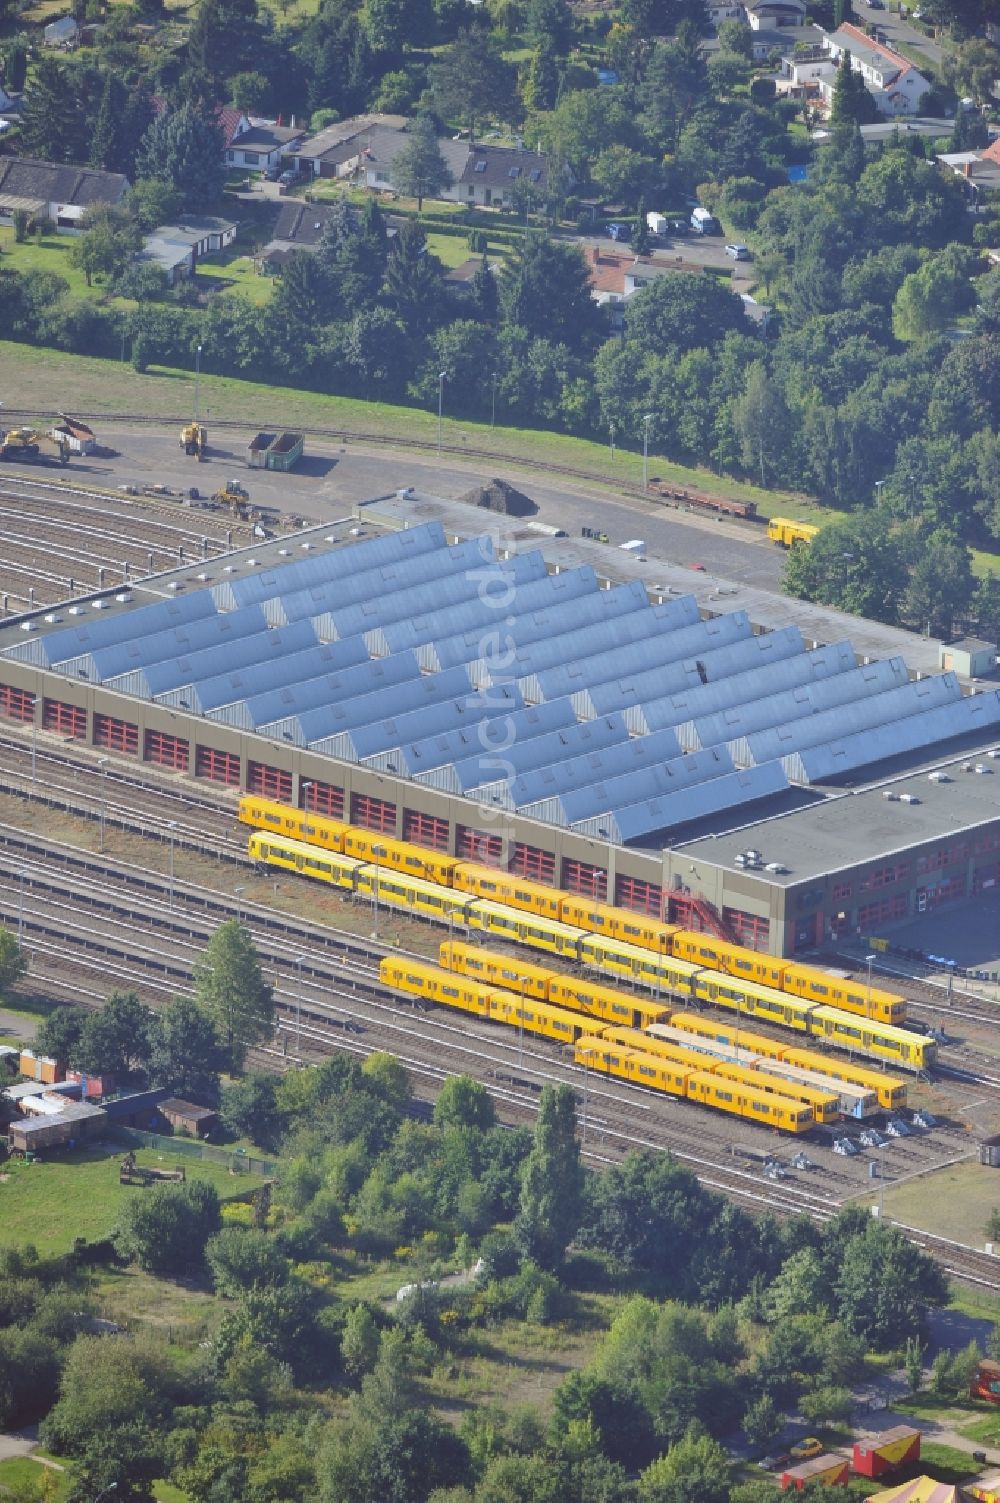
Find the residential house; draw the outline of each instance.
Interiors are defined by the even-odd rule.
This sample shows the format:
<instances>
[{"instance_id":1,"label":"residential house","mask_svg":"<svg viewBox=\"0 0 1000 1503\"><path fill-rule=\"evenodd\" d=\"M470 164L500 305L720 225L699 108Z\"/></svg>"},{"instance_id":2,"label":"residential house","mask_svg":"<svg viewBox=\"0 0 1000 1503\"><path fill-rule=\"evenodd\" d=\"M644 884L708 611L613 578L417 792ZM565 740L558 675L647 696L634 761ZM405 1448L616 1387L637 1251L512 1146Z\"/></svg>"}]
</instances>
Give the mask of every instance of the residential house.
<instances>
[{"instance_id":1,"label":"residential house","mask_svg":"<svg viewBox=\"0 0 1000 1503\"><path fill-rule=\"evenodd\" d=\"M73 16L65 16L52 21L45 26L43 32L44 45L48 47L69 49L75 47L79 40L79 25Z\"/></svg>"},{"instance_id":2,"label":"residential house","mask_svg":"<svg viewBox=\"0 0 1000 1503\"><path fill-rule=\"evenodd\" d=\"M241 116L237 126L227 141L225 152L227 165L262 171L272 171L278 168L286 158L291 158L305 138L306 132L303 128L282 125L255 117Z\"/></svg>"},{"instance_id":3,"label":"residential house","mask_svg":"<svg viewBox=\"0 0 1000 1503\"><path fill-rule=\"evenodd\" d=\"M952 128L950 121L932 117L909 117L903 120L881 121L860 126L859 130L866 152L873 152L899 138L915 136L925 139L939 140L950 136ZM827 145L833 138L833 129L828 125L818 127L810 133L815 146Z\"/></svg>"},{"instance_id":4,"label":"residential house","mask_svg":"<svg viewBox=\"0 0 1000 1503\"><path fill-rule=\"evenodd\" d=\"M622 307L637 291L664 275L683 273L701 276L705 274L704 266L686 262L681 258L641 257L630 251L617 252L594 246L585 246L584 251L589 271L592 299L600 305L612 305L612 329L617 333L623 325Z\"/></svg>"},{"instance_id":5,"label":"residential house","mask_svg":"<svg viewBox=\"0 0 1000 1503\"><path fill-rule=\"evenodd\" d=\"M199 257L221 252L234 242L237 232L237 224L231 220L210 216L187 216L182 222L158 227L145 238L142 250L137 254L136 261L156 264L163 270L171 286L193 274Z\"/></svg>"},{"instance_id":6,"label":"residential house","mask_svg":"<svg viewBox=\"0 0 1000 1503\"><path fill-rule=\"evenodd\" d=\"M740 0L706 0L706 10L708 23L712 30L716 31L723 20L734 20L743 21L745 17L744 7Z\"/></svg>"},{"instance_id":7,"label":"residential house","mask_svg":"<svg viewBox=\"0 0 1000 1503\"><path fill-rule=\"evenodd\" d=\"M339 209L332 203L307 202L297 199L287 199L282 202L270 241L254 256L257 271L277 271L296 250L314 253L318 248L327 224ZM391 241L398 231L400 220L392 215L386 217L386 237Z\"/></svg>"},{"instance_id":8,"label":"residential house","mask_svg":"<svg viewBox=\"0 0 1000 1503\"><path fill-rule=\"evenodd\" d=\"M985 196L1000 193L1000 136L987 147L979 150L941 154L936 158L942 167L960 177L967 198L973 207L978 207Z\"/></svg>"},{"instance_id":9,"label":"residential house","mask_svg":"<svg viewBox=\"0 0 1000 1503\"><path fill-rule=\"evenodd\" d=\"M0 158L0 224L12 221L15 212L22 209L36 220L49 220L60 231L66 233L78 232L84 211L99 203L119 205L130 185L124 175L73 165L52 163L38 159L12 156Z\"/></svg>"},{"instance_id":10,"label":"residential house","mask_svg":"<svg viewBox=\"0 0 1000 1503\"><path fill-rule=\"evenodd\" d=\"M772 31L803 27L806 23L806 7L805 0L750 0L745 6L745 18L753 31Z\"/></svg>"},{"instance_id":11,"label":"residential house","mask_svg":"<svg viewBox=\"0 0 1000 1503\"><path fill-rule=\"evenodd\" d=\"M478 144L469 146L462 174L456 176L453 186L442 193L442 197L464 203L486 206L510 207L514 200L514 185L521 179L543 196L548 187L548 164L545 155L524 149Z\"/></svg>"},{"instance_id":12,"label":"residential house","mask_svg":"<svg viewBox=\"0 0 1000 1503\"><path fill-rule=\"evenodd\" d=\"M868 36L862 29L851 23L844 23L834 33L824 35L824 47L836 65L845 53L850 57L852 68L860 73L879 110L889 116L918 114L921 100L931 87L929 80L911 63L884 43ZM817 80L825 104L832 104L835 76Z\"/></svg>"},{"instance_id":13,"label":"residential house","mask_svg":"<svg viewBox=\"0 0 1000 1503\"><path fill-rule=\"evenodd\" d=\"M376 131L400 134L405 131L408 121L406 115L370 114L356 117L330 125L300 144L293 154L300 170L313 177L348 179L359 170L364 153Z\"/></svg>"}]
</instances>

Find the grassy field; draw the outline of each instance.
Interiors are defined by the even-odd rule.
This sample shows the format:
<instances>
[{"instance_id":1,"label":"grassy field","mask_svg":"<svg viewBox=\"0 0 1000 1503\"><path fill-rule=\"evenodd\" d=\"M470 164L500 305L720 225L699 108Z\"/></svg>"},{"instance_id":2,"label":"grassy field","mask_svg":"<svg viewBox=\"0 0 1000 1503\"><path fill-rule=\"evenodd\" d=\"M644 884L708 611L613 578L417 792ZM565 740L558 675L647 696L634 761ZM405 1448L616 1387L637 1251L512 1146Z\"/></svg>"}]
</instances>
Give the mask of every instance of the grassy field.
<instances>
[{"instance_id":1,"label":"grassy field","mask_svg":"<svg viewBox=\"0 0 1000 1503\"><path fill-rule=\"evenodd\" d=\"M36 1493L47 1503L63 1503L69 1492L72 1480L71 1474L66 1469L57 1469L29 1457L15 1457L0 1461L0 1497L17 1498L21 1496L32 1496Z\"/></svg>"},{"instance_id":2,"label":"grassy field","mask_svg":"<svg viewBox=\"0 0 1000 1503\"><path fill-rule=\"evenodd\" d=\"M75 241L72 237L55 234L33 236L18 245L15 241L13 228L0 228L0 254L6 267L20 272L31 271L47 271L57 274L68 283L70 293L80 298L95 299L103 296L103 289L96 285L88 289L84 273L72 265L70 252Z\"/></svg>"},{"instance_id":3,"label":"grassy field","mask_svg":"<svg viewBox=\"0 0 1000 1503\"><path fill-rule=\"evenodd\" d=\"M125 1199L143 1191L118 1185L118 1165L125 1148L97 1143L91 1147L61 1154L41 1162L10 1161L0 1179L0 1240L9 1245L34 1244L42 1254L68 1251L78 1236L93 1240L106 1236L114 1226L120 1206ZM232 1176L226 1167L142 1148L137 1155L138 1163L159 1167L185 1166L188 1177L212 1183L223 1198L247 1191L262 1182L253 1176Z\"/></svg>"},{"instance_id":4,"label":"grassy field","mask_svg":"<svg viewBox=\"0 0 1000 1503\"><path fill-rule=\"evenodd\" d=\"M904 1224L943 1235L956 1235L956 1228L961 1228L960 1237L974 1245L983 1245L985 1224L992 1210L1000 1205L1000 1183L993 1171L979 1164L977 1156L894 1186L887 1178L884 1196L885 1214ZM871 1204L878 1201L878 1191L866 1198ZM975 1146L970 1139L969 1152L975 1154Z\"/></svg>"},{"instance_id":5,"label":"grassy field","mask_svg":"<svg viewBox=\"0 0 1000 1503\"><path fill-rule=\"evenodd\" d=\"M257 274L251 259L242 248L234 247L224 253L199 260L195 269L196 284L201 292L213 291L240 297L257 306L263 306L271 297L273 289L273 279Z\"/></svg>"},{"instance_id":6,"label":"grassy field","mask_svg":"<svg viewBox=\"0 0 1000 1503\"><path fill-rule=\"evenodd\" d=\"M58 410L133 412L155 415L167 423L189 415L192 372L156 367L140 376L129 366L0 340L0 362L8 390L17 390L19 404L43 414ZM246 424L309 428L311 424L340 427L348 433L390 433L404 450L408 440L435 441L437 413L203 374L201 380L203 403L215 418L233 418ZM619 448L612 467L606 444L532 429L499 426L491 433L488 423L444 417L443 434L445 444L488 452L494 458L530 467L536 462L586 470L586 483L642 482L642 456ZM675 483L727 496L757 499L761 515L786 514L830 520L834 514L791 492L766 491L700 469L678 465L650 454L650 473Z\"/></svg>"}]
</instances>

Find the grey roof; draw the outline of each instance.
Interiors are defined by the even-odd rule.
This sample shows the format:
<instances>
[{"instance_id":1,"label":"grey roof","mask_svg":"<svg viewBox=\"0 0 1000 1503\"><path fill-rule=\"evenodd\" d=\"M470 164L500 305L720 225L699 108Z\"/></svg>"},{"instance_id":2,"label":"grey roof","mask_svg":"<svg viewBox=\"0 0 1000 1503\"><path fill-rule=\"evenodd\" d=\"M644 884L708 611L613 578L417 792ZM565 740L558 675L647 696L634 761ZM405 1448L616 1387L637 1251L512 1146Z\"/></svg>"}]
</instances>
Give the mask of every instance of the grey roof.
<instances>
[{"instance_id":1,"label":"grey roof","mask_svg":"<svg viewBox=\"0 0 1000 1503\"><path fill-rule=\"evenodd\" d=\"M439 622L442 630L457 633L460 629L465 639L474 632L477 642L477 652L490 651L501 636L506 650L510 633L523 618L531 618L543 610L558 611L569 601L579 598L590 589L588 572L579 570L557 575L547 574L541 553L534 552L517 556L503 565L503 573L498 572L492 585L487 581L485 571L480 570L466 582L472 588L469 597L451 604L442 599L437 609L425 604L419 614L398 620L368 638L373 651L396 650L405 646L419 647L432 642L437 635ZM424 667L429 654L420 656Z\"/></svg>"},{"instance_id":2,"label":"grey roof","mask_svg":"<svg viewBox=\"0 0 1000 1503\"><path fill-rule=\"evenodd\" d=\"M481 727L486 722L511 713L523 707L521 696L513 685L500 690L492 690L488 695L463 692L460 696L422 704L402 714L394 714L379 722L356 726L327 739L322 744L323 751L350 761L362 761L380 754L395 752L407 743L433 736L453 732L460 727ZM384 763L386 770L396 772L403 771L403 764L390 756Z\"/></svg>"},{"instance_id":3,"label":"grey roof","mask_svg":"<svg viewBox=\"0 0 1000 1503\"><path fill-rule=\"evenodd\" d=\"M528 807L555 796L560 796L573 790L637 773L656 764L672 761L682 754L675 731L668 729L643 737L637 737L522 773L511 783L510 796L514 807L532 813Z\"/></svg>"},{"instance_id":4,"label":"grey roof","mask_svg":"<svg viewBox=\"0 0 1000 1503\"><path fill-rule=\"evenodd\" d=\"M297 199L286 199L281 202L279 213L272 232L272 241L292 242L302 248L312 249L318 246L327 223L339 213L339 206L335 204L307 203Z\"/></svg>"},{"instance_id":5,"label":"grey roof","mask_svg":"<svg viewBox=\"0 0 1000 1503\"><path fill-rule=\"evenodd\" d=\"M214 587L211 592L220 609L234 609L238 606L262 601L279 594L291 594L300 589L352 575L357 572L399 559L426 553L445 546L444 533L439 523L431 522L405 531L389 533L365 540L351 547L320 553L265 569L243 578L226 581Z\"/></svg>"},{"instance_id":6,"label":"grey roof","mask_svg":"<svg viewBox=\"0 0 1000 1503\"><path fill-rule=\"evenodd\" d=\"M792 781L804 783L827 781L916 749L932 747L971 733L989 731L1000 725L1000 691L992 690L985 694L969 696L910 716L896 724L885 724L817 746L806 748L782 759L787 774Z\"/></svg>"},{"instance_id":7,"label":"grey roof","mask_svg":"<svg viewBox=\"0 0 1000 1503\"><path fill-rule=\"evenodd\" d=\"M459 779L470 791L470 796L477 801L513 810L511 783L518 774L566 760L585 751L595 751L626 741L628 734L624 719L619 713L575 724L528 742L514 742L504 750L501 774L498 778L496 768L475 785L469 780L477 773L487 772L479 758L471 759L473 765L467 769L464 764L456 769Z\"/></svg>"},{"instance_id":8,"label":"grey roof","mask_svg":"<svg viewBox=\"0 0 1000 1503\"><path fill-rule=\"evenodd\" d=\"M726 742L738 765L747 765L754 760L745 739L758 731L785 726L838 706L850 707L851 703L906 684L909 680L905 664L899 657L868 665L810 684L801 684L773 695L751 700L677 726L677 736L685 750Z\"/></svg>"},{"instance_id":9,"label":"grey roof","mask_svg":"<svg viewBox=\"0 0 1000 1503\"><path fill-rule=\"evenodd\" d=\"M291 715L373 692L377 689L417 678L421 670L413 654L401 653L388 658L373 660L354 656L354 666L348 665L338 672L335 663L320 675L295 680L290 674L280 686L248 698L239 705L218 713L218 718L253 729L270 725ZM323 651L332 657L356 646L366 652L363 638L356 637L323 647Z\"/></svg>"},{"instance_id":10,"label":"grey roof","mask_svg":"<svg viewBox=\"0 0 1000 1503\"><path fill-rule=\"evenodd\" d=\"M498 734L491 728L490 721L481 722L473 729L464 727L449 733L441 733L401 747L399 754L407 770L407 775L436 788L460 794L503 771L509 747L576 724L572 708L565 699L546 705L525 707L506 716ZM369 765L378 768L385 767L379 756L369 758Z\"/></svg>"},{"instance_id":11,"label":"grey roof","mask_svg":"<svg viewBox=\"0 0 1000 1503\"><path fill-rule=\"evenodd\" d=\"M340 575L288 592L277 593L263 603L269 624L278 625L290 620L317 616L328 611L332 613L360 604L377 606L379 601L402 590L465 573L482 564L483 548L479 540L471 540L453 547L442 546L429 551L363 568L348 576ZM337 635L336 619L332 614L328 635Z\"/></svg>"},{"instance_id":12,"label":"grey roof","mask_svg":"<svg viewBox=\"0 0 1000 1503\"><path fill-rule=\"evenodd\" d=\"M897 727L909 717L943 705L953 704L961 699L961 690L954 673L946 673L939 676L911 682L876 695L749 736L746 741L749 762L760 763L778 757L786 758L789 754L858 733Z\"/></svg>"},{"instance_id":13,"label":"grey roof","mask_svg":"<svg viewBox=\"0 0 1000 1503\"><path fill-rule=\"evenodd\" d=\"M581 573L587 581L587 588L574 599L518 619L505 628L505 644L518 649L528 644L551 639L558 635L571 635L584 627L608 616L615 617L638 608L639 601L620 590L600 591L593 568L587 565L580 570L571 569L559 572L567 574ZM421 661L425 668L439 668L457 662L469 663L474 683L489 683L493 672L501 670L505 678L510 676L510 665L505 661L502 668L480 656L483 651L483 636L478 629L438 640L421 650Z\"/></svg>"},{"instance_id":14,"label":"grey roof","mask_svg":"<svg viewBox=\"0 0 1000 1503\"><path fill-rule=\"evenodd\" d=\"M83 208L100 202L116 204L121 200L129 186L128 178L122 174L106 172L78 165L57 164L40 159L12 156L0 158L0 201L11 200L68 206Z\"/></svg>"},{"instance_id":15,"label":"grey roof","mask_svg":"<svg viewBox=\"0 0 1000 1503\"><path fill-rule=\"evenodd\" d=\"M568 826L642 802L671 795L733 771L732 759L725 748L715 747L665 761L661 761L602 780L582 784L520 809L521 813L555 824Z\"/></svg>"},{"instance_id":16,"label":"grey roof","mask_svg":"<svg viewBox=\"0 0 1000 1503\"><path fill-rule=\"evenodd\" d=\"M671 832L708 816L780 794L788 788L787 780L779 762L729 773L674 792L658 796L580 822L574 828L581 833L622 843L660 834L661 839Z\"/></svg>"},{"instance_id":17,"label":"grey roof","mask_svg":"<svg viewBox=\"0 0 1000 1503\"><path fill-rule=\"evenodd\" d=\"M329 125L302 143L295 154L310 159L322 158L334 162L345 146L352 145L367 132L377 127L387 127L403 130L408 122L408 116L372 113L353 117ZM346 153L344 160L357 153L355 149Z\"/></svg>"},{"instance_id":18,"label":"grey roof","mask_svg":"<svg viewBox=\"0 0 1000 1503\"><path fill-rule=\"evenodd\" d=\"M520 646L517 655L517 676L543 672L556 665L570 663L577 659L638 641L658 630L670 630L697 623L700 618L694 596L688 595L651 607L644 585L638 580L600 592L592 603L596 619L583 620L583 611L575 611L576 621L560 621L561 630L555 635L549 634Z\"/></svg>"},{"instance_id":19,"label":"grey roof","mask_svg":"<svg viewBox=\"0 0 1000 1503\"><path fill-rule=\"evenodd\" d=\"M297 652L316 645L315 634L309 622L299 622L279 630L251 632L235 641L153 665L132 674L123 675L110 685L123 692L157 699L161 702L183 708L194 708L190 698L191 686L208 681L222 674Z\"/></svg>"},{"instance_id":20,"label":"grey roof","mask_svg":"<svg viewBox=\"0 0 1000 1503\"><path fill-rule=\"evenodd\" d=\"M460 567L437 580L429 580L314 618L318 633L323 637L331 628L337 636L363 631L374 655L384 655L399 648L410 647L434 635L435 623L439 616L446 622L479 624L500 614L484 584L484 572L492 572L492 566L462 562ZM544 559L538 552L519 555L503 566L503 591L509 590L516 601L533 587L550 592ZM393 624L399 625L395 634L388 630Z\"/></svg>"},{"instance_id":21,"label":"grey roof","mask_svg":"<svg viewBox=\"0 0 1000 1503\"><path fill-rule=\"evenodd\" d=\"M285 147L302 139L306 133L304 129L284 126L256 124L246 131L233 137L228 146L233 149L269 152L280 147Z\"/></svg>"},{"instance_id":22,"label":"grey roof","mask_svg":"<svg viewBox=\"0 0 1000 1503\"><path fill-rule=\"evenodd\" d=\"M610 681L621 681L632 675L638 676L697 654L703 655L751 636L752 628L746 612L733 612L671 631L653 631L643 639L619 645L604 653L590 654L582 660L574 659L523 679L522 687L528 700L543 700L594 688Z\"/></svg>"},{"instance_id":23,"label":"grey roof","mask_svg":"<svg viewBox=\"0 0 1000 1503\"><path fill-rule=\"evenodd\" d=\"M161 662L175 661L179 655L194 653L264 630L266 624L263 613L257 605L234 613L210 615L161 632L131 636L127 640L94 650L60 665L58 671L75 676L81 666L88 668L85 676L93 682L112 683L122 676Z\"/></svg>"},{"instance_id":24,"label":"grey roof","mask_svg":"<svg viewBox=\"0 0 1000 1503\"><path fill-rule=\"evenodd\" d=\"M128 611L113 611L111 597L98 597L88 605L71 606L67 612L70 617L75 612L80 618L79 623L17 643L5 650L4 656L60 671L60 665L71 659L83 657L99 649L131 640L134 636L161 631L215 615L216 606L207 591L196 591L189 595L157 602Z\"/></svg>"},{"instance_id":25,"label":"grey roof","mask_svg":"<svg viewBox=\"0 0 1000 1503\"><path fill-rule=\"evenodd\" d=\"M216 720L248 729L256 729L258 723L250 718L245 701L303 679L314 679L323 674L333 674L366 662L367 650L362 638L356 637L342 642L310 645L295 653L279 653L266 662L255 661L246 667L221 673L193 686L201 712ZM160 702L171 702L171 696L162 696Z\"/></svg>"},{"instance_id":26,"label":"grey roof","mask_svg":"<svg viewBox=\"0 0 1000 1503\"><path fill-rule=\"evenodd\" d=\"M855 668L857 660L850 642L842 641L727 678L682 689L626 710L624 717L632 734L640 734L669 725L680 725L697 716L702 716L779 692L801 684L817 683Z\"/></svg>"},{"instance_id":27,"label":"grey roof","mask_svg":"<svg viewBox=\"0 0 1000 1503\"><path fill-rule=\"evenodd\" d=\"M458 181L462 189L472 184L508 192L516 179L523 179L544 192L547 186L548 174L547 159L544 155L523 149L481 144L477 143L469 148L468 157Z\"/></svg>"},{"instance_id":28,"label":"grey roof","mask_svg":"<svg viewBox=\"0 0 1000 1503\"><path fill-rule=\"evenodd\" d=\"M376 723L392 714L403 714L422 705L457 697L469 691L468 675L464 668L456 667L435 675L425 675L360 696L347 702L320 706L257 728L266 736L301 746L314 746L323 751L322 743L341 731Z\"/></svg>"},{"instance_id":29,"label":"grey roof","mask_svg":"<svg viewBox=\"0 0 1000 1503\"><path fill-rule=\"evenodd\" d=\"M626 678L603 683L574 696L574 706L582 719L636 705L674 690L719 678L726 678L756 667L767 661L776 661L803 652L803 643L799 628L792 626L778 631L736 641L711 652L707 651L674 663Z\"/></svg>"}]
</instances>

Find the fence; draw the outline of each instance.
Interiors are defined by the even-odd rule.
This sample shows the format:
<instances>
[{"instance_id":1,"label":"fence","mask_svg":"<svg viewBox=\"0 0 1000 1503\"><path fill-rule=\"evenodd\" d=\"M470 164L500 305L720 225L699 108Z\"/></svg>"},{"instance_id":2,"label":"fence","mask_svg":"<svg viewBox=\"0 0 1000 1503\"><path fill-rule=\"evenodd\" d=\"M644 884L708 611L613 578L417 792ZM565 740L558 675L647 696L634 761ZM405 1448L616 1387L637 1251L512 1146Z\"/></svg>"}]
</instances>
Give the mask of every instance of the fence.
<instances>
[{"instance_id":1,"label":"fence","mask_svg":"<svg viewBox=\"0 0 1000 1503\"><path fill-rule=\"evenodd\" d=\"M222 1165L239 1174L253 1174L263 1178L273 1178L277 1172L277 1162L252 1155L241 1149L225 1149L180 1136L164 1136L122 1126L114 1128L114 1135L135 1146L141 1146L162 1151L169 1154Z\"/></svg>"}]
</instances>

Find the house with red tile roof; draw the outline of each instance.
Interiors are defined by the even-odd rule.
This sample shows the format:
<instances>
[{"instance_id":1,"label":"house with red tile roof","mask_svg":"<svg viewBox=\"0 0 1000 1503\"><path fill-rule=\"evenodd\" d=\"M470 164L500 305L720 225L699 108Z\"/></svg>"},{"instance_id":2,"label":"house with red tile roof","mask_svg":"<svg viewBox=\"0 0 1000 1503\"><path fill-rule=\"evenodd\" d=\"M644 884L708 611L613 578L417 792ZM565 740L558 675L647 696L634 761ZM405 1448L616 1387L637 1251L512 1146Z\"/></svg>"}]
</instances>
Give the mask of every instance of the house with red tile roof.
<instances>
[{"instance_id":1,"label":"house with red tile roof","mask_svg":"<svg viewBox=\"0 0 1000 1503\"><path fill-rule=\"evenodd\" d=\"M824 34L822 45L831 59L838 64L845 53L850 57L852 69L860 73L879 110L888 116L919 115L922 98L931 87L930 81L908 60L883 42L869 36L858 26L852 23L843 23L835 32ZM817 79L821 94L827 104L832 103L835 76Z\"/></svg>"}]
</instances>

